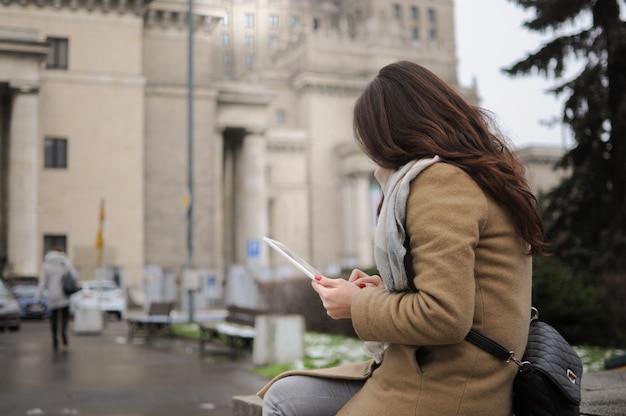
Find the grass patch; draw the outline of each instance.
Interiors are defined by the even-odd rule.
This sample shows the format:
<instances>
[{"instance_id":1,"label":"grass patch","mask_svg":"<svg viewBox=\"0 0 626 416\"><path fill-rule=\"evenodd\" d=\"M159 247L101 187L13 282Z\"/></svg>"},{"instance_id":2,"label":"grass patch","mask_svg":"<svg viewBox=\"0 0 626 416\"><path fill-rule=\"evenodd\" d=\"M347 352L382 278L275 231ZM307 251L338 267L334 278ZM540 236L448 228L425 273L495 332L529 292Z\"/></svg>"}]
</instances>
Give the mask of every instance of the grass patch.
<instances>
[{"instance_id":1,"label":"grass patch","mask_svg":"<svg viewBox=\"0 0 626 416\"><path fill-rule=\"evenodd\" d=\"M266 366L255 368L254 373L271 378L279 374L284 371L299 369L313 369L333 367L353 362L368 360L370 357L362 350L363 342L356 338L333 334L327 334L308 332L305 335L305 357L301 360L297 360L292 362Z\"/></svg>"},{"instance_id":2,"label":"grass patch","mask_svg":"<svg viewBox=\"0 0 626 416\"><path fill-rule=\"evenodd\" d=\"M183 324L177 324L173 325L175 335L180 337L194 339L198 340L200 336L200 332L198 324L194 323L185 323Z\"/></svg>"},{"instance_id":3,"label":"grass patch","mask_svg":"<svg viewBox=\"0 0 626 416\"><path fill-rule=\"evenodd\" d=\"M584 371L587 372L600 371L604 369L604 363L605 359L617 356L626 353L624 350L610 349L592 346L574 346L575 350L580 357L583 364Z\"/></svg>"},{"instance_id":4,"label":"grass patch","mask_svg":"<svg viewBox=\"0 0 626 416\"><path fill-rule=\"evenodd\" d=\"M261 367L259 367L253 370L254 373L271 379L275 376L283 372L293 369L292 363L281 363L283 364L278 364Z\"/></svg>"}]
</instances>

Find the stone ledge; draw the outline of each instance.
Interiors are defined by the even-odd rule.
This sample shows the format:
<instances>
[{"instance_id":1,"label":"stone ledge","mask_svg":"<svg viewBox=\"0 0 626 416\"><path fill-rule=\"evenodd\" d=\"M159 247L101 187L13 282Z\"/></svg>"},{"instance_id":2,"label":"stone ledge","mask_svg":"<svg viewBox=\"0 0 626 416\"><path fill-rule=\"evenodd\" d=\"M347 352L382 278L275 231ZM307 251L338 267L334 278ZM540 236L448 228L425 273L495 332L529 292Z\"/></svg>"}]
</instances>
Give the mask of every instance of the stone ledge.
<instances>
[{"instance_id":1,"label":"stone ledge","mask_svg":"<svg viewBox=\"0 0 626 416\"><path fill-rule=\"evenodd\" d=\"M614 370L604 371L583 374L582 391L582 403L580 408L581 416L623 416L626 412L626 369L618 369ZM249 395L245 396L233 396L233 416L262 416L262 401L257 395Z\"/></svg>"},{"instance_id":2,"label":"stone ledge","mask_svg":"<svg viewBox=\"0 0 626 416\"><path fill-rule=\"evenodd\" d=\"M248 395L246 396L233 396L232 400L233 416L262 416L262 399L255 395Z\"/></svg>"}]
</instances>

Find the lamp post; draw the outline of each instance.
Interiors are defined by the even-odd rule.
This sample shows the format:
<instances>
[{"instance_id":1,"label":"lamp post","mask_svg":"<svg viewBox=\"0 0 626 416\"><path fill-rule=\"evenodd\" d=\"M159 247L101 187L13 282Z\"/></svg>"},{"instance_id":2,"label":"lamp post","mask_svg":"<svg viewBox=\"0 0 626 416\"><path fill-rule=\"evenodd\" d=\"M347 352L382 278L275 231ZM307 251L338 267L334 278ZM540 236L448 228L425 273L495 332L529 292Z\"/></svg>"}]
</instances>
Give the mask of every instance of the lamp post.
<instances>
[{"instance_id":1,"label":"lamp post","mask_svg":"<svg viewBox=\"0 0 626 416\"><path fill-rule=\"evenodd\" d=\"M187 219L187 238L188 258L187 267L190 272L194 267L193 248L193 205L194 201L193 196L193 94L193 86L194 82L193 75L193 34L194 28L193 5L193 0L189 0L188 29L188 118L187 122L188 126L188 134L187 147L188 153L187 190L188 196ZM193 322L194 318L193 285L189 284L188 288L189 310L189 322Z\"/></svg>"}]
</instances>

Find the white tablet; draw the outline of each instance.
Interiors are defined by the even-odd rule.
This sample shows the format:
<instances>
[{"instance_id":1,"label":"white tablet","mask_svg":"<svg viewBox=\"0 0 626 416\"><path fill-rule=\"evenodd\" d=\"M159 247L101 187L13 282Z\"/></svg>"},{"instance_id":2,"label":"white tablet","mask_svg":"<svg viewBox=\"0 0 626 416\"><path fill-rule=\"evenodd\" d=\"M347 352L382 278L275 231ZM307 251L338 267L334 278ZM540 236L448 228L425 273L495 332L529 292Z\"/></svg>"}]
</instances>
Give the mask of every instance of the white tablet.
<instances>
[{"instance_id":1,"label":"white tablet","mask_svg":"<svg viewBox=\"0 0 626 416\"><path fill-rule=\"evenodd\" d=\"M304 273L313 280L316 275L321 275L321 273L307 262L287 247L287 246L280 242L267 237L263 237L263 239L267 244L286 258L287 260Z\"/></svg>"}]
</instances>

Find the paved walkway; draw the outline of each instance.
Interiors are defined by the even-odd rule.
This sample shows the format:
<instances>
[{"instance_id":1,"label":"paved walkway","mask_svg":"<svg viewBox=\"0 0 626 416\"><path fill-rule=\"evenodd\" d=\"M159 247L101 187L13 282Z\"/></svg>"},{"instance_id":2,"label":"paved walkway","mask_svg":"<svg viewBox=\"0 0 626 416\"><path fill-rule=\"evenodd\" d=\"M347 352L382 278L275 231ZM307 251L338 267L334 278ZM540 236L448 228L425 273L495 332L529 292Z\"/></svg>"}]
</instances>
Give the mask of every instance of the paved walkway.
<instances>
[{"instance_id":1,"label":"paved walkway","mask_svg":"<svg viewBox=\"0 0 626 416\"><path fill-rule=\"evenodd\" d=\"M197 342L190 340L159 338L151 345L146 345L140 340L127 344L127 324L123 322L108 322L100 335L70 335L69 348L55 353L52 349L48 321L24 321L20 332L0 332L0 416L46 415L137 416L230 416L232 411L232 396L253 393L266 383L266 379L252 374L250 357L245 355L233 362L227 355L215 354L199 358Z\"/></svg>"},{"instance_id":2,"label":"paved walkway","mask_svg":"<svg viewBox=\"0 0 626 416\"><path fill-rule=\"evenodd\" d=\"M616 369L614 370L602 371L583 374L582 383L582 396L581 415L590 416L626 416L626 369Z\"/></svg>"},{"instance_id":3,"label":"paved walkway","mask_svg":"<svg viewBox=\"0 0 626 416\"><path fill-rule=\"evenodd\" d=\"M199 358L197 342L191 340L159 338L151 345L145 345L140 339L129 344L126 337L128 328L126 322L108 322L101 335L70 335L70 348L54 353L52 349L48 321L24 321L20 332L0 332L0 416L47 415L134 416L231 416L233 409L232 396L251 395L266 383L266 378L253 375L250 357L245 355L233 362L228 355L218 353ZM596 373L588 373L583 376L583 403L580 415L626 416L626 370L612 370ZM258 414L259 409L253 407L240 415Z\"/></svg>"}]
</instances>

